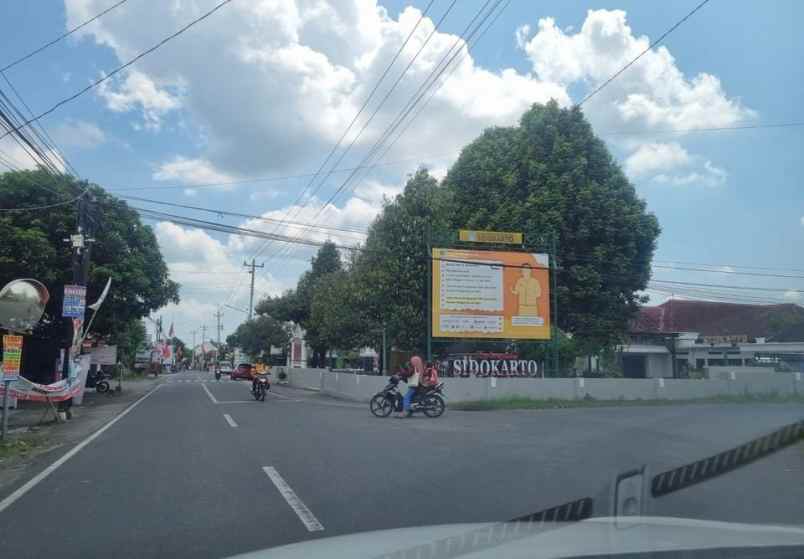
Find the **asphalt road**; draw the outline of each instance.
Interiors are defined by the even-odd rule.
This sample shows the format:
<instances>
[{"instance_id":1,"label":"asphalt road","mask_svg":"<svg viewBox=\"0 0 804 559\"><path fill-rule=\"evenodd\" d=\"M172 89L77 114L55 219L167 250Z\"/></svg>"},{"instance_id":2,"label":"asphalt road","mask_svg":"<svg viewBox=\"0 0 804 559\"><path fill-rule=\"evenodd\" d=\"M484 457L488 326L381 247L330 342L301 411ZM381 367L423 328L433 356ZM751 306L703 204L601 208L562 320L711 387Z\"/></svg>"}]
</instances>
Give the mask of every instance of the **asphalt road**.
<instances>
[{"instance_id":1,"label":"asphalt road","mask_svg":"<svg viewBox=\"0 0 804 559\"><path fill-rule=\"evenodd\" d=\"M713 454L803 417L804 409L797 405L711 405L490 412L447 412L441 419L375 419L363 405L330 400L313 393L277 386L264 404L251 399L248 382L215 382L208 373L172 374L162 386L0 514L0 554L6 557L40 557L54 553L61 557L218 557L310 539L370 530L433 524L505 520L580 497L596 495L617 473L645 463L657 472ZM746 522L800 524L804 515L804 450L801 444L727 475L655 501L653 514Z\"/></svg>"}]
</instances>

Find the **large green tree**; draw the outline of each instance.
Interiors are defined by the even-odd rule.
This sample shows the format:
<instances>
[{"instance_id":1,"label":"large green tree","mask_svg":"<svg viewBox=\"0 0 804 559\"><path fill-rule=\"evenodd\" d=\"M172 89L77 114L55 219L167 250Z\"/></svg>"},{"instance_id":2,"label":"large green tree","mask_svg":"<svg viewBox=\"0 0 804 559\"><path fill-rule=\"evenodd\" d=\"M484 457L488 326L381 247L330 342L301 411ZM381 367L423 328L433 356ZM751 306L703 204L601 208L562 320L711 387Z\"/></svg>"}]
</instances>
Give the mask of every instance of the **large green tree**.
<instances>
[{"instance_id":1,"label":"large green tree","mask_svg":"<svg viewBox=\"0 0 804 559\"><path fill-rule=\"evenodd\" d=\"M264 354L269 354L271 346L285 348L289 341L289 333L283 324L268 315L260 315L253 319L240 324L234 333L228 336L226 340L227 345L231 347L240 347L248 354L254 357L258 357Z\"/></svg>"},{"instance_id":2,"label":"large green tree","mask_svg":"<svg viewBox=\"0 0 804 559\"><path fill-rule=\"evenodd\" d=\"M356 299L362 302L358 309L350 309L350 312L360 312L363 318L365 337L385 324L390 345L413 351L423 351L426 345L428 273L428 230L447 227L449 206L445 191L426 169L419 169L407 182L403 193L385 205L381 214L370 227L366 242L355 261L352 284L357 292Z\"/></svg>"},{"instance_id":3,"label":"large green tree","mask_svg":"<svg viewBox=\"0 0 804 559\"><path fill-rule=\"evenodd\" d=\"M614 343L626 329L641 300L638 292L645 288L650 277L650 265L660 230L656 217L650 213L601 140L597 138L579 108L561 109L554 101L544 105L535 105L521 117L519 126L489 129L464 149L444 180L451 197L448 217L451 230L459 228L522 231L529 246L547 251L555 244L560 268L557 275L558 295L558 327L575 335L578 344L586 350L594 350Z\"/></svg>"},{"instance_id":4,"label":"large green tree","mask_svg":"<svg viewBox=\"0 0 804 559\"><path fill-rule=\"evenodd\" d=\"M290 321L300 325L306 332L306 341L312 348L314 366L322 366L327 351L332 348L330 337L319 332L322 322L312 317L313 302L315 294L318 289L329 289L331 275L342 271L343 267L337 246L333 243L328 241L321 246L311 261L311 269L301 276L294 290L290 290L278 297L269 297L260 301L256 307L256 312L261 315L266 315L283 322Z\"/></svg>"},{"instance_id":5,"label":"large green tree","mask_svg":"<svg viewBox=\"0 0 804 559\"><path fill-rule=\"evenodd\" d=\"M72 282L72 251L65 239L76 231L78 203L54 205L74 198L88 188L87 192L82 198L88 209L88 231L94 239L88 271L87 303L95 301L105 286L107 279L112 278L111 290L93 325L93 330L113 343L126 344L126 336L139 331L138 323L141 318L170 302L179 302L178 285L171 280L152 229L142 223L134 210L96 185L90 185L65 176L55 176L43 170L3 173L0 177L0 208L20 208L50 206L34 211L0 212L0 284L21 277L31 277L42 281L50 292L51 298L40 330L55 329L62 323L60 319L64 285Z\"/></svg>"}]
</instances>

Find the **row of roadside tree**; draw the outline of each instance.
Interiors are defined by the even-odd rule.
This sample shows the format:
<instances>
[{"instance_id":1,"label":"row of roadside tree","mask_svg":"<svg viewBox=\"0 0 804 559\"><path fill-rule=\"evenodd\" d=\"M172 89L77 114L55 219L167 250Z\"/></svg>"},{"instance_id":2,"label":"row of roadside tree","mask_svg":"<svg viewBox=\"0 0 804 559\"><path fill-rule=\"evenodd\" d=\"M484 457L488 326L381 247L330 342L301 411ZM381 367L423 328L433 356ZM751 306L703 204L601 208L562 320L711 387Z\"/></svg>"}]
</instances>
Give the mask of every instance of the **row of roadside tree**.
<instances>
[{"instance_id":1,"label":"row of roadside tree","mask_svg":"<svg viewBox=\"0 0 804 559\"><path fill-rule=\"evenodd\" d=\"M370 226L365 242L357 249L343 250L329 242L321 247L294 290L262 300L256 307L257 319L241 326L230 341L250 350L265 348L266 343L284 347L289 336L284 324L291 321L306 329L306 343L313 349L312 365L323 365L326 352L369 346L381 350L381 330L385 327L390 347L413 351L424 351L427 331L428 233L464 229L523 232L528 246L545 253L555 245L559 266L556 276L561 363L566 368L577 355L599 353L619 342L643 298L640 294L650 278L651 261L660 229L657 221L578 108L562 109L555 102L534 106L522 116L517 126L490 128L465 148L441 182L423 168L410 176L401 195L385 200L382 211ZM518 344L517 351L537 357L546 350L543 344Z\"/></svg>"}]
</instances>

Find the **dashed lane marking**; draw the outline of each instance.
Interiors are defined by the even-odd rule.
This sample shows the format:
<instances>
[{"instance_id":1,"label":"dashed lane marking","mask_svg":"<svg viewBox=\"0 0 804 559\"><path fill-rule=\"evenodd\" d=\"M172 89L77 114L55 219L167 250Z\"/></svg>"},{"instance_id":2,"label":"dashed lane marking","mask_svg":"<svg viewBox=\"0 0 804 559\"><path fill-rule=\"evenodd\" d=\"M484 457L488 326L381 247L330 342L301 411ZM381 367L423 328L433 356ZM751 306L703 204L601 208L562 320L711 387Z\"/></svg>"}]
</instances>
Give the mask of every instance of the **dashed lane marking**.
<instances>
[{"instance_id":1,"label":"dashed lane marking","mask_svg":"<svg viewBox=\"0 0 804 559\"><path fill-rule=\"evenodd\" d=\"M308 530L309 532L323 531L324 527L306 505L302 501L282 477L275 468L266 465L263 470L276 487L282 496L294 511Z\"/></svg>"}]
</instances>

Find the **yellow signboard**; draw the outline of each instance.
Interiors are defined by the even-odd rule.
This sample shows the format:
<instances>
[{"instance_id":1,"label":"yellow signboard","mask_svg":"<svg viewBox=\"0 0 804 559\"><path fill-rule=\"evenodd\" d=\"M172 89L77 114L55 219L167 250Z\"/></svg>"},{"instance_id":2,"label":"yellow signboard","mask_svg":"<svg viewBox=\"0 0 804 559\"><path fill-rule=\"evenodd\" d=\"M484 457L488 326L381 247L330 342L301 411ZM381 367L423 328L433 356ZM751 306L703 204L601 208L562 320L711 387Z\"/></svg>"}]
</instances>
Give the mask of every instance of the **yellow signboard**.
<instances>
[{"instance_id":1,"label":"yellow signboard","mask_svg":"<svg viewBox=\"0 0 804 559\"><path fill-rule=\"evenodd\" d=\"M518 252L446 249L436 248L432 250L432 337L546 340L551 338L550 325L549 255Z\"/></svg>"},{"instance_id":2,"label":"yellow signboard","mask_svg":"<svg viewBox=\"0 0 804 559\"><path fill-rule=\"evenodd\" d=\"M514 244L521 245L523 242L523 234L520 232L477 231L473 230L459 230L459 240L467 242L489 243L500 244Z\"/></svg>"}]
</instances>

